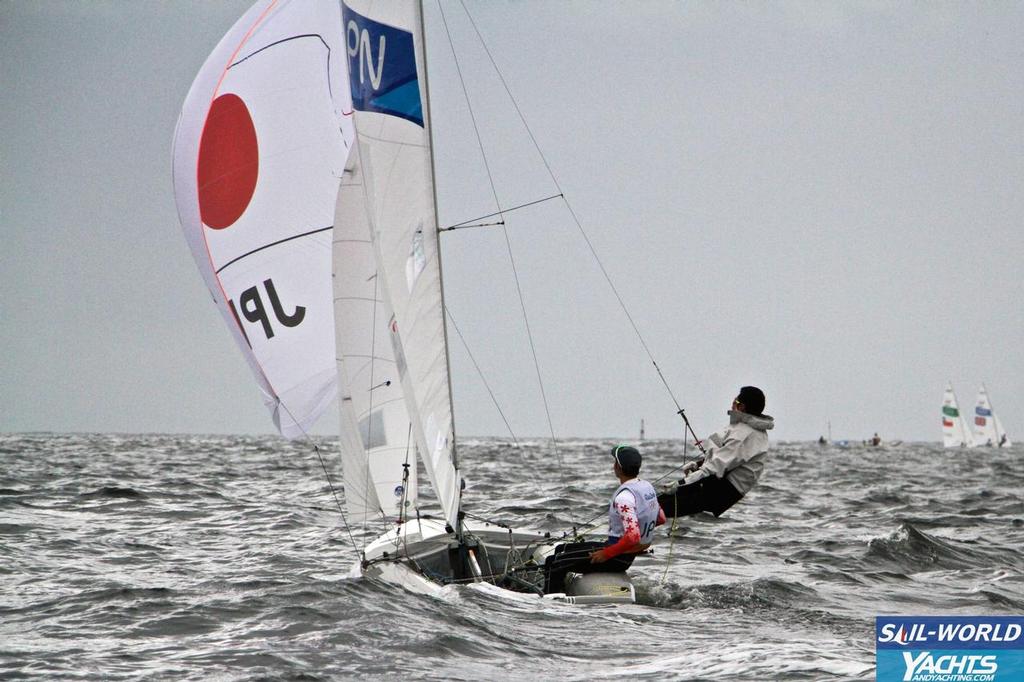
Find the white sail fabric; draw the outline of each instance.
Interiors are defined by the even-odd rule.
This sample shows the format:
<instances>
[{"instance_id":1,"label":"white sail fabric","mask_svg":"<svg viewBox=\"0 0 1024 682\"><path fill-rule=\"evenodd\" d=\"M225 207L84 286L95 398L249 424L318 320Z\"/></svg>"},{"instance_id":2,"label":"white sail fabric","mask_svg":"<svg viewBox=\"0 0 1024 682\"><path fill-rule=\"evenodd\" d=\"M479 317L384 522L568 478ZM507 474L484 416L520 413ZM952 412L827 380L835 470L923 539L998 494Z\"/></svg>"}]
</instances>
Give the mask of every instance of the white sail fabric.
<instances>
[{"instance_id":1,"label":"white sail fabric","mask_svg":"<svg viewBox=\"0 0 1024 682\"><path fill-rule=\"evenodd\" d=\"M391 333L415 441L446 519L455 526L459 505L460 481L454 461L454 438L433 182L421 21L417 2L345 2L342 9L358 144L355 150L363 176L374 246L380 272L379 285L392 309L395 319Z\"/></svg>"},{"instance_id":2,"label":"white sail fabric","mask_svg":"<svg viewBox=\"0 0 1024 682\"><path fill-rule=\"evenodd\" d=\"M1003 447L1011 445L992 407L986 388L983 384L979 389L975 406L973 427L975 444L979 445Z\"/></svg>"},{"instance_id":3,"label":"white sail fabric","mask_svg":"<svg viewBox=\"0 0 1024 682\"><path fill-rule=\"evenodd\" d=\"M1008 447L1012 446L1012 441L1010 440L997 415L993 414L993 419L995 423L996 433L997 438L996 443L998 447Z\"/></svg>"},{"instance_id":4,"label":"white sail fabric","mask_svg":"<svg viewBox=\"0 0 1024 682\"><path fill-rule=\"evenodd\" d=\"M943 396L942 415L943 443L944 447L973 447L974 443L965 421L961 415L956 397L951 384L948 383Z\"/></svg>"},{"instance_id":5,"label":"white sail fabric","mask_svg":"<svg viewBox=\"0 0 1024 682\"><path fill-rule=\"evenodd\" d=\"M260 0L232 27L203 65L186 98L174 137L173 164L176 202L183 230L208 288L251 367L278 429L287 437L301 436L337 394L331 278L331 232L338 186L354 135L340 8L335 2Z\"/></svg>"},{"instance_id":6,"label":"white sail fabric","mask_svg":"<svg viewBox=\"0 0 1024 682\"><path fill-rule=\"evenodd\" d=\"M415 504L417 495L415 448L391 339L390 326L393 316L378 283L377 263L372 242L361 172L354 152L350 157L338 196L334 234L334 277L335 333L341 390L342 460L345 479L346 502L352 520L360 521L379 516L395 517Z\"/></svg>"}]
</instances>

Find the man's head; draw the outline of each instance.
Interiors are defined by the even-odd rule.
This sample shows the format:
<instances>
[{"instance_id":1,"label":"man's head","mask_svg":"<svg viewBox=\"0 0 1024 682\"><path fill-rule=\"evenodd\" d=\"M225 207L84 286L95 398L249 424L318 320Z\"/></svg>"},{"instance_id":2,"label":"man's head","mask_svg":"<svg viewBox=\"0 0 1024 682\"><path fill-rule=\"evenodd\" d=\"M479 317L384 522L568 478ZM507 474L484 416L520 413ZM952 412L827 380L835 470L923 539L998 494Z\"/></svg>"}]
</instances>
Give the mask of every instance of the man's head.
<instances>
[{"instance_id":1,"label":"man's head","mask_svg":"<svg viewBox=\"0 0 1024 682\"><path fill-rule=\"evenodd\" d=\"M639 473L642 462L642 456L636 448L626 445L617 445L612 451L613 456L617 473L621 472L627 479L636 477Z\"/></svg>"},{"instance_id":2,"label":"man's head","mask_svg":"<svg viewBox=\"0 0 1024 682\"><path fill-rule=\"evenodd\" d=\"M752 386L743 386L733 403L733 409L737 411L756 416L762 416L765 405L765 398L764 394L759 388Z\"/></svg>"}]
</instances>

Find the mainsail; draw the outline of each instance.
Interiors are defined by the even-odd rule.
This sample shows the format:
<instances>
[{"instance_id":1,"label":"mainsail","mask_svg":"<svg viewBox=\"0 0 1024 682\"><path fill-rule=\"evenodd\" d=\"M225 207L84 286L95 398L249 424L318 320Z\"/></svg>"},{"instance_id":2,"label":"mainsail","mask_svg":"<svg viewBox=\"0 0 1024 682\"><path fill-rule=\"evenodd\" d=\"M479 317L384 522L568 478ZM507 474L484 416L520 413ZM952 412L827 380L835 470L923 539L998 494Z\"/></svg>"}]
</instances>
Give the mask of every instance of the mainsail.
<instances>
[{"instance_id":1,"label":"mainsail","mask_svg":"<svg viewBox=\"0 0 1024 682\"><path fill-rule=\"evenodd\" d=\"M973 447L974 442L959 409L957 400L951 383L947 383L943 398L942 413L943 446L948 447Z\"/></svg>"},{"instance_id":2,"label":"mainsail","mask_svg":"<svg viewBox=\"0 0 1024 682\"><path fill-rule=\"evenodd\" d=\"M429 113L426 103L425 67L419 3L407 2L381 3L367 2L345 2L342 8L357 140L353 155L352 173L361 178L377 269L376 287L392 311L390 339L414 439L448 524L457 525L461 481L455 463L454 436L434 190Z\"/></svg>"},{"instance_id":3,"label":"mainsail","mask_svg":"<svg viewBox=\"0 0 1024 682\"><path fill-rule=\"evenodd\" d=\"M973 429L976 444L1001 447L1011 445L999 420L992 407L986 388L983 384L979 389L975 407Z\"/></svg>"},{"instance_id":4,"label":"mainsail","mask_svg":"<svg viewBox=\"0 0 1024 682\"><path fill-rule=\"evenodd\" d=\"M349 91L344 66L345 45L339 5L332 2L295 2L260 0L227 33L201 68L185 101L174 137L173 161L175 196L182 228L208 288L252 370L278 429L287 437L302 436L337 394L331 276L332 230L339 184L354 135Z\"/></svg>"}]
</instances>

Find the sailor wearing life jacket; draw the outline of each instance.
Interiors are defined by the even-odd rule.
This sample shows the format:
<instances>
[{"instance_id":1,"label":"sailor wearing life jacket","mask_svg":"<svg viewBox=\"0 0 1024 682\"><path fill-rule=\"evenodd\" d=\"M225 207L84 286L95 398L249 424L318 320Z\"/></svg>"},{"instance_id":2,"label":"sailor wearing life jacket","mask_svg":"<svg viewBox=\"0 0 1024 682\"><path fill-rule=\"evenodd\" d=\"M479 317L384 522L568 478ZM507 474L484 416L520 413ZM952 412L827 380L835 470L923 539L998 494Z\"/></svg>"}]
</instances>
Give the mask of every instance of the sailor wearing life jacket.
<instances>
[{"instance_id":1,"label":"sailor wearing life jacket","mask_svg":"<svg viewBox=\"0 0 1024 682\"><path fill-rule=\"evenodd\" d=\"M731 424L706 439L707 451L704 458L683 467L684 478L668 484L659 490L658 502L668 517L683 516L707 511L719 516L741 499L756 484L762 473L769 446L768 431L774 427L773 417L763 414L765 403L764 393L758 387L744 386L734 400L729 415Z\"/></svg>"},{"instance_id":2,"label":"sailor wearing life jacket","mask_svg":"<svg viewBox=\"0 0 1024 682\"><path fill-rule=\"evenodd\" d=\"M609 508L609 536L606 542L592 541L568 543L557 548L554 555L548 559L545 587L545 593L564 592L566 573L622 572L629 568L637 554L647 549L652 541L654 529L666 521L657 501L657 492L649 482L637 478L642 461L640 453L633 447L621 445L613 449L613 470L620 484L613 495Z\"/></svg>"},{"instance_id":3,"label":"sailor wearing life jacket","mask_svg":"<svg viewBox=\"0 0 1024 682\"><path fill-rule=\"evenodd\" d=\"M665 522L665 515L657 501L657 493L652 484L637 477L642 463L642 457L634 447L620 445L613 449L614 471L621 484L613 495L609 507L609 536L605 547L589 554L591 563L599 564L621 555L630 555L630 564L634 555L647 549L652 542L655 528Z\"/></svg>"}]
</instances>

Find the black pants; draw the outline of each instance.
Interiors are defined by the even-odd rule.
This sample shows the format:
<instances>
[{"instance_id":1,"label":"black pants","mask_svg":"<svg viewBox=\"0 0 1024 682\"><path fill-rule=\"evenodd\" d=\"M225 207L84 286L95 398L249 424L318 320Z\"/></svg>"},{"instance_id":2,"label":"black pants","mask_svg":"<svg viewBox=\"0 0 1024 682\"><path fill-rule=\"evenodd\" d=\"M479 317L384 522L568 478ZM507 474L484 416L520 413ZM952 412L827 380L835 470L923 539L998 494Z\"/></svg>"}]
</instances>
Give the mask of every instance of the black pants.
<instances>
[{"instance_id":1,"label":"black pants","mask_svg":"<svg viewBox=\"0 0 1024 682\"><path fill-rule=\"evenodd\" d=\"M568 572L587 573L614 572L624 572L633 562L636 554L622 554L612 558L603 563L591 563L589 557L592 552L607 546L607 542L585 541L586 542L569 543L556 548L555 554L550 557L546 563L547 571L545 585L545 593L565 592L564 578Z\"/></svg>"},{"instance_id":2,"label":"black pants","mask_svg":"<svg viewBox=\"0 0 1024 682\"><path fill-rule=\"evenodd\" d=\"M710 476L687 485L680 485L674 495L670 494L659 495L658 501L667 517L685 516L708 511L718 517L743 497L727 479Z\"/></svg>"}]
</instances>

